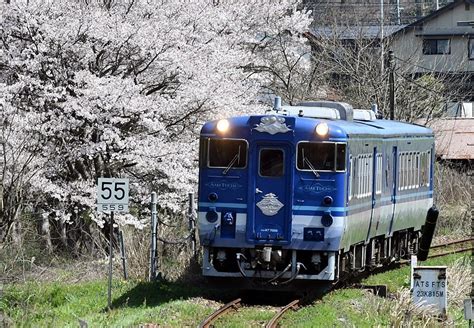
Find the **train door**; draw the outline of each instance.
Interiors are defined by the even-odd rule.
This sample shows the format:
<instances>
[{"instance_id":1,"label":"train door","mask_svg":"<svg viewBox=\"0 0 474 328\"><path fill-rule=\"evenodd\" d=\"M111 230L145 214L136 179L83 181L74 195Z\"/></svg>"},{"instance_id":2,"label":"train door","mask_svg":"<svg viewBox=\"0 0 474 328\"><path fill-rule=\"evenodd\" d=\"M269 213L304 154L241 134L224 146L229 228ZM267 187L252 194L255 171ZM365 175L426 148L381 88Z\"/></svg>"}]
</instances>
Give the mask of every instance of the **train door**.
<instances>
[{"instance_id":1,"label":"train door","mask_svg":"<svg viewBox=\"0 0 474 328\"><path fill-rule=\"evenodd\" d=\"M254 153L253 165L253 175L255 183L255 190L250 192L249 198L253 200L254 205L249 208L249 220L247 226L247 238L256 242L270 242L280 244L290 243L291 229L292 197L291 176L293 169L293 155L289 146L284 144L269 144L261 143L256 146Z\"/></svg>"},{"instance_id":2,"label":"train door","mask_svg":"<svg viewBox=\"0 0 474 328\"><path fill-rule=\"evenodd\" d=\"M380 200L377 197L381 198L378 192L379 188L381 175L380 172L382 168L380 164L381 164L381 158L377 152L377 147L374 147L373 154L371 162L371 182L370 180L371 188L371 213L368 232L366 242L369 242L370 239L375 236L379 222L380 215L378 206L377 202Z\"/></svg>"},{"instance_id":3,"label":"train door","mask_svg":"<svg viewBox=\"0 0 474 328\"><path fill-rule=\"evenodd\" d=\"M393 146L392 151L392 159L391 157L392 164L392 171L391 198L390 196L391 202L391 219L390 223L389 236L393 235L392 234L393 225L395 217L396 205L397 189L398 167L398 150L396 146Z\"/></svg>"}]
</instances>

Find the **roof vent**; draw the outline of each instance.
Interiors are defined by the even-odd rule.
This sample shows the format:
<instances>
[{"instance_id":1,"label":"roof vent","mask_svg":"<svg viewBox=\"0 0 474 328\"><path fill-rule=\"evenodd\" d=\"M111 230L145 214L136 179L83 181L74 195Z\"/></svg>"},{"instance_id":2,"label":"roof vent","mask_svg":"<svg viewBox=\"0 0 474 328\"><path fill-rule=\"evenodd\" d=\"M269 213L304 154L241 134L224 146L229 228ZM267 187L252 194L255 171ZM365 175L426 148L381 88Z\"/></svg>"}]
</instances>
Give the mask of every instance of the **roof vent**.
<instances>
[{"instance_id":1,"label":"roof vent","mask_svg":"<svg viewBox=\"0 0 474 328\"><path fill-rule=\"evenodd\" d=\"M350 121L354 120L353 119L353 110L352 106L346 103L341 102L323 101L316 101L312 102L303 102L298 104L297 106L307 107L311 107L316 109L319 108L329 108L337 110L339 114L340 119ZM310 115L306 115L304 116L308 116Z\"/></svg>"},{"instance_id":2,"label":"roof vent","mask_svg":"<svg viewBox=\"0 0 474 328\"><path fill-rule=\"evenodd\" d=\"M278 112L281 108L281 97L277 96L274 99L274 106L273 110Z\"/></svg>"},{"instance_id":3,"label":"roof vent","mask_svg":"<svg viewBox=\"0 0 474 328\"><path fill-rule=\"evenodd\" d=\"M297 106L283 106L282 109L283 115L296 116L302 117L317 118L328 119L335 120L340 119L339 111L333 108L323 107L319 107Z\"/></svg>"},{"instance_id":4,"label":"roof vent","mask_svg":"<svg viewBox=\"0 0 474 328\"><path fill-rule=\"evenodd\" d=\"M353 112L353 119L356 120L368 121L372 121L376 120L376 113L372 110L354 109Z\"/></svg>"}]
</instances>

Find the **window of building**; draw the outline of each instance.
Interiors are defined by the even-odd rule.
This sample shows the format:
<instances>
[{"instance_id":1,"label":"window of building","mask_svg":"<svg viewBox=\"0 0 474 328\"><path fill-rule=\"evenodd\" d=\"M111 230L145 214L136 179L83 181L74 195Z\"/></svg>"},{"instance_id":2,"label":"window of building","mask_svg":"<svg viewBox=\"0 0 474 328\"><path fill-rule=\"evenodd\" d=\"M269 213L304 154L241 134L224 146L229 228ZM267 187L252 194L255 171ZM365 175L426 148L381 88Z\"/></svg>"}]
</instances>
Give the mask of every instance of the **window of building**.
<instances>
[{"instance_id":1,"label":"window of building","mask_svg":"<svg viewBox=\"0 0 474 328\"><path fill-rule=\"evenodd\" d=\"M474 38L469 38L468 43L468 56L469 60L474 60Z\"/></svg>"},{"instance_id":2,"label":"window of building","mask_svg":"<svg viewBox=\"0 0 474 328\"><path fill-rule=\"evenodd\" d=\"M450 39L424 39L423 42L423 54L428 55L449 54L450 54Z\"/></svg>"}]
</instances>

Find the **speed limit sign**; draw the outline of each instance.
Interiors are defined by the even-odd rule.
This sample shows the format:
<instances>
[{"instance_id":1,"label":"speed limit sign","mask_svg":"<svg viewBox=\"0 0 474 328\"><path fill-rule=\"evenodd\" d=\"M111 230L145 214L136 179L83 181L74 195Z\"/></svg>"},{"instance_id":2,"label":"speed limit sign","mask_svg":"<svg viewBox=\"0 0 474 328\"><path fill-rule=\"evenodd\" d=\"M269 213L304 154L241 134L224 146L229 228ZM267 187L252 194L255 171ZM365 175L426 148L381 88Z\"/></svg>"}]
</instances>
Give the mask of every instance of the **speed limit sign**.
<instances>
[{"instance_id":1,"label":"speed limit sign","mask_svg":"<svg viewBox=\"0 0 474 328\"><path fill-rule=\"evenodd\" d=\"M99 178L97 188L97 208L98 212L128 212L129 190L129 179L107 178Z\"/></svg>"}]
</instances>

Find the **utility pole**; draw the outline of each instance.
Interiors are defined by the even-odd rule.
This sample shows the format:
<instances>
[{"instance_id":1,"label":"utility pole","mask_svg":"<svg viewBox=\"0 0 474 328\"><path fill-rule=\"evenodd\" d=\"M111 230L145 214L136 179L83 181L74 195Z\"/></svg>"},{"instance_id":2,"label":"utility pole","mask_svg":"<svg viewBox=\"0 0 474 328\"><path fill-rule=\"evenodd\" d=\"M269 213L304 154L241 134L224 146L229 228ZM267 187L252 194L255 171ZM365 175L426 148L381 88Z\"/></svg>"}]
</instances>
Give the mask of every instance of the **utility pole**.
<instances>
[{"instance_id":1,"label":"utility pole","mask_svg":"<svg viewBox=\"0 0 474 328\"><path fill-rule=\"evenodd\" d=\"M401 19L400 4L400 0L397 0L396 4L397 14L397 25L401 25Z\"/></svg>"},{"instance_id":2,"label":"utility pole","mask_svg":"<svg viewBox=\"0 0 474 328\"><path fill-rule=\"evenodd\" d=\"M385 0L380 0L380 20L381 18L380 26L381 30L380 31L380 37L381 55L381 76L383 79L384 73L384 27L384 6L383 1Z\"/></svg>"},{"instance_id":3,"label":"utility pole","mask_svg":"<svg viewBox=\"0 0 474 328\"><path fill-rule=\"evenodd\" d=\"M394 57L393 52L391 49L388 53L388 59L389 79L389 92L390 120L394 120L395 118L395 104L394 83Z\"/></svg>"}]
</instances>

